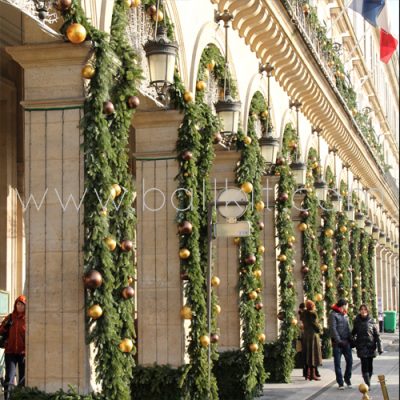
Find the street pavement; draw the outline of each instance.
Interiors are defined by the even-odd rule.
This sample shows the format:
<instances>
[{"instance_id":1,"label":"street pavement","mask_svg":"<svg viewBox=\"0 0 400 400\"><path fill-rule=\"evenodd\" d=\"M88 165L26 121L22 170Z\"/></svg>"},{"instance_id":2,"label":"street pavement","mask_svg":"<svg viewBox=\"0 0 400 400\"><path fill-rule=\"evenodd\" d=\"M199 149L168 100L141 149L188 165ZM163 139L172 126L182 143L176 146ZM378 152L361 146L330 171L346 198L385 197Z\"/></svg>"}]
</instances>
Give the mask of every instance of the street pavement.
<instances>
[{"instance_id":1,"label":"street pavement","mask_svg":"<svg viewBox=\"0 0 400 400\"><path fill-rule=\"evenodd\" d=\"M363 383L360 361L354 351L353 356L353 373L352 380L353 388L340 391L336 382L333 364L333 358L328 360L323 360L323 365L320 369L321 381L307 381L303 378L301 369L295 369L292 374L292 381L288 384L268 384L264 385L264 394L258 400L362 400L362 395L358 389L359 384ZM399 400L399 334L397 332L393 334L383 333L381 337L383 344L384 353L374 359L374 374L372 378L371 390L369 394L371 400L384 400L378 379L378 375L385 375L386 383L390 400ZM342 369L344 372L344 360L342 357Z\"/></svg>"}]
</instances>

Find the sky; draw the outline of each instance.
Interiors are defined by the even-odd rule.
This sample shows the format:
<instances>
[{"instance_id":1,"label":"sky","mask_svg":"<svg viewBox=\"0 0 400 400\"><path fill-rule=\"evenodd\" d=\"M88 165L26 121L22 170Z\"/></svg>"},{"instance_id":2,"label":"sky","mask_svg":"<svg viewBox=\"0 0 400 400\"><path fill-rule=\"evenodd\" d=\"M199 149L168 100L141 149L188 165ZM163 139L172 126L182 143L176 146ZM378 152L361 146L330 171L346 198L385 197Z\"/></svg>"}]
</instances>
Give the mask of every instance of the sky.
<instances>
[{"instance_id":1,"label":"sky","mask_svg":"<svg viewBox=\"0 0 400 400\"><path fill-rule=\"evenodd\" d=\"M397 38L399 38L399 8L400 0L388 0L388 3L391 20L393 32L390 32Z\"/></svg>"}]
</instances>

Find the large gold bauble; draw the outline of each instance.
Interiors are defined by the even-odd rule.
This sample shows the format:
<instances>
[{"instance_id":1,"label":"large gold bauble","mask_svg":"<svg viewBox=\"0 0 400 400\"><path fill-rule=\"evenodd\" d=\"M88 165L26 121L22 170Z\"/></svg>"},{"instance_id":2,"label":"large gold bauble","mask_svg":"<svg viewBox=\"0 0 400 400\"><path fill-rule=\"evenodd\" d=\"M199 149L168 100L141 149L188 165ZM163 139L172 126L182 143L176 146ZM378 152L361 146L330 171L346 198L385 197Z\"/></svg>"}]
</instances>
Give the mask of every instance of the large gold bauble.
<instances>
[{"instance_id":1,"label":"large gold bauble","mask_svg":"<svg viewBox=\"0 0 400 400\"><path fill-rule=\"evenodd\" d=\"M163 12L161 10L157 10L157 12L156 13L152 15L152 19L155 21L159 22L163 21L164 17Z\"/></svg>"},{"instance_id":2,"label":"large gold bauble","mask_svg":"<svg viewBox=\"0 0 400 400\"><path fill-rule=\"evenodd\" d=\"M66 32L67 37L70 42L74 44L79 44L85 41L87 34L86 30L83 25L82 25L78 23L74 23L70 25L69 25Z\"/></svg>"},{"instance_id":3,"label":"large gold bauble","mask_svg":"<svg viewBox=\"0 0 400 400\"><path fill-rule=\"evenodd\" d=\"M111 198L111 200L114 200L116 197L117 196L116 191L114 187L111 187L110 192L109 198Z\"/></svg>"},{"instance_id":4,"label":"large gold bauble","mask_svg":"<svg viewBox=\"0 0 400 400\"><path fill-rule=\"evenodd\" d=\"M254 277L259 279L259 277L260 279L262 275L262 271L260 270L255 270L253 273L253 275Z\"/></svg>"},{"instance_id":5,"label":"large gold bauble","mask_svg":"<svg viewBox=\"0 0 400 400\"><path fill-rule=\"evenodd\" d=\"M258 212L262 212L263 211L265 207L265 203L264 202L260 200L261 201L256 202L255 207Z\"/></svg>"},{"instance_id":6,"label":"large gold bauble","mask_svg":"<svg viewBox=\"0 0 400 400\"><path fill-rule=\"evenodd\" d=\"M139 7L141 4L141 0L131 0L131 7L134 8Z\"/></svg>"},{"instance_id":7,"label":"large gold bauble","mask_svg":"<svg viewBox=\"0 0 400 400\"><path fill-rule=\"evenodd\" d=\"M126 7L130 8L132 5L132 1L130 0L124 0Z\"/></svg>"},{"instance_id":8,"label":"large gold bauble","mask_svg":"<svg viewBox=\"0 0 400 400\"><path fill-rule=\"evenodd\" d=\"M188 306L184 306L181 308L180 315L182 319L188 319L186 320L192 319L192 311L190 307Z\"/></svg>"},{"instance_id":9,"label":"large gold bauble","mask_svg":"<svg viewBox=\"0 0 400 400\"><path fill-rule=\"evenodd\" d=\"M181 248L183 249L180 249L179 254L180 259L187 259L189 258L191 254L189 250L185 248Z\"/></svg>"},{"instance_id":10,"label":"large gold bauble","mask_svg":"<svg viewBox=\"0 0 400 400\"><path fill-rule=\"evenodd\" d=\"M97 304L96 304L92 306L87 310L87 315L94 320L96 320L100 318L102 316L103 312L102 308Z\"/></svg>"},{"instance_id":11,"label":"large gold bauble","mask_svg":"<svg viewBox=\"0 0 400 400\"><path fill-rule=\"evenodd\" d=\"M258 254L264 254L265 250L265 247L263 245L259 245L257 250Z\"/></svg>"},{"instance_id":12,"label":"large gold bauble","mask_svg":"<svg viewBox=\"0 0 400 400\"><path fill-rule=\"evenodd\" d=\"M221 310L221 306L217 304L214 306L214 309L216 313L216 314L220 314L222 309Z\"/></svg>"},{"instance_id":13,"label":"large gold bauble","mask_svg":"<svg viewBox=\"0 0 400 400\"><path fill-rule=\"evenodd\" d=\"M308 227L309 226L305 223L303 222L299 224L298 225L297 227L299 231L304 232Z\"/></svg>"},{"instance_id":14,"label":"large gold bauble","mask_svg":"<svg viewBox=\"0 0 400 400\"><path fill-rule=\"evenodd\" d=\"M81 73L83 78L87 79L91 79L94 75L95 74L95 70L91 64L86 64L82 69Z\"/></svg>"},{"instance_id":15,"label":"large gold bauble","mask_svg":"<svg viewBox=\"0 0 400 400\"><path fill-rule=\"evenodd\" d=\"M248 296L250 300L254 300L257 299L258 295L256 291L252 291L248 293Z\"/></svg>"},{"instance_id":16,"label":"large gold bauble","mask_svg":"<svg viewBox=\"0 0 400 400\"><path fill-rule=\"evenodd\" d=\"M220 284L220 278L216 276L213 276L211 279L211 285L215 287L218 287Z\"/></svg>"},{"instance_id":17,"label":"large gold bauble","mask_svg":"<svg viewBox=\"0 0 400 400\"><path fill-rule=\"evenodd\" d=\"M210 338L206 335L204 335L199 338L200 342L203 347L208 347L210 343Z\"/></svg>"},{"instance_id":18,"label":"large gold bauble","mask_svg":"<svg viewBox=\"0 0 400 400\"><path fill-rule=\"evenodd\" d=\"M339 229L341 233L346 233L348 229L347 228L347 227L343 225L342 227L341 225Z\"/></svg>"},{"instance_id":19,"label":"large gold bauble","mask_svg":"<svg viewBox=\"0 0 400 400\"><path fill-rule=\"evenodd\" d=\"M131 339L127 338L126 338L122 340L119 345L119 348L122 352L127 353L131 352L133 348L133 343Z\"/></svg>"},{"instance_id":20,"label":"large gold bauble","mask_svg":"<svg viewBox=\"0 0 400 400\"><path fill-rule=\"evenodd\" d=\"M205 90L207 86L205 82L201 80L199 81L197 81L196 85L196 89L199 91L203 91Z\"/></svg>"},{"instance_id":21,"label":"large gold bauble","mask_svg":"<svg viewBox=\"0 0 400 400\"><path fill-rule=\"evenodd\" d=\"M265 119L268 117L268 110L264 110L261 114L261 116L264 120Z\"/></svg>"},{"instance_id":22,"label":"large gold bauble","mask_svg":"<svg viewBox=\"0 0 400 400\"><path fill-rule=\"evenodd\" d=\"M334 234L334 233L333 229L329 228L324 231L326 232L324 232L326 237L328 238L332 238Z\"/></svg>"},{"instance_id":23,"label":"large gold bauble","mask_svg":"<svg viewBox=\"0 0 400 400\"><path fill-rule=\"evenodd\" d=\"M259 345L255 343L251 343L249 346L249 350L252 352L254 352L258 351L259 346L257 346Z\"/></svg>"},{"instance_id":24,"label":"large gold bauble","mask_svg":"<svg viewBox=\"0 0 400 400\"><path fill-rule=\"evenodd\" d=\"M326 272L328 270L328 266L326 264L322 264L320 267L321 272Z\"/></svg>"},{"instance_id":25,"label":"large gold bauble","mask_svg":"<svg viewBox=\"0 0 400 400\"><path fill-rule=\"evenodd\" d=\"M108 237L104 239L104 241L106 245L110 251L114 251L116 247L117 244L115 240L111 237Z\"/></svg>"},{"instance_id":26,"label":"large gold bauble","mask_svg":"<svg viewBox=\"0 0 400 400\"><path fill-rule=\"evenodd\" d=\"M278 261L283 262L285 262L287 260L287 256L284 254L280 254L278 257Z\"/></svg>"},{"instance_id":27,"label":"large gold bauble","mask_svg":"<svg viewBox=\"0 0 400 400\"><path fill-rule=\"evenodd\" d=\"M240 237L235 237L233 240L233 241L235 245L239 245L241 240Z\"/></svg>"},{"instance_id":28,"label":"large gold bauble","mask_svg":"<svg viewBox=\"0 0 400 400\"><path fill-rule=\"evenodd\" d=\"M292 318L291 323L292 326L296 326L298 323L297 319L296 318Z\"/></svg>"},{"instance_id":29,"label":"large gold bauble","mask_svg":"<svg viewBox=\"0 0 400 400\"><path fill-rule=\"evenodd\" d=\"M209 70L210 72L214 70L216 64L214 60L211 60L207 65L208 72Z\"/></svg>"},{"instance_id":30,"label":"large gold bauble","mask_svg":"<svg viewBox=\"0 0 400 400\"><path fill-rule=\"evenodd\" d=\"M295 236L289 236L288 241L290 243L294 243L296 240Z\"/></svg>"},{"instance_id":31,"label":"large gold bauble","mask_svg":"<svg viewBox=\"0 0 400 400\"><path fill-rule=\"evenodd\" d=\"M183 97L185 102L188 103L193 101L194 99L194 98L193 94L189 91L185 91Z\"/></svg>"},{"instance_id":32,"label":"large gold bauble","mask_svg":"<svg viewBox=\"0 0 400 400\"><path fill-rule=\"evenodd\" d=\"M332 288L333 287L333 283L329 281L327 282L326 283L326 287L328 288Z\"/></svg>"},{"instance_id":33,"label":"large gold bauble","mask_svg":"<svg viewBox=\"0 0 400 400\"><path fill-rule=\"evenodd\" d=\"M266 339L266 335L264 333L260 333L258 336L258 341L259 339L260 343L265 343Z\"/></svg>"},{"instance_id":34,"label":"large gold bauble","mask_svg":"<svg viewBox=\"0 0 400 400\"><path fill-rule=\"evenodd\" d=\"M241 186L241 190L245 193L249 194L250 193L253 191L253 185L249 182L244 182Z\"/></svg>"},{"instance_id":35,"label":"large gold bauble","mask_svg":"<svg viewBox=\"0 0 400 400\"><path fill-rule=\"evenodd\" d=\"M251 144L252 140L250 136L245 136L243 140L243 142L247 145Z\"/></svg>"},{"instance_id":36,"label":"large gold bauble","mask_svg":"<svg viewBox=\"0 0 400 400\"><path fill-rule=\"evenodd\" d=\"M369 389L367 385L365 383L361 383L358 388L360 392L361 393L363 394L368 393Z\"/></svg>"},{"instance_id":37,"label":"large gold bauble","mask_svg":"<svg viewBox=\"0 0 400 400\"><path fill-rule=\"evenodd\" d=\"M319 302L323 300L323 295L319 293L318 293L314 296L314 300L317 302Z\"/></svg>"}]
</instances>

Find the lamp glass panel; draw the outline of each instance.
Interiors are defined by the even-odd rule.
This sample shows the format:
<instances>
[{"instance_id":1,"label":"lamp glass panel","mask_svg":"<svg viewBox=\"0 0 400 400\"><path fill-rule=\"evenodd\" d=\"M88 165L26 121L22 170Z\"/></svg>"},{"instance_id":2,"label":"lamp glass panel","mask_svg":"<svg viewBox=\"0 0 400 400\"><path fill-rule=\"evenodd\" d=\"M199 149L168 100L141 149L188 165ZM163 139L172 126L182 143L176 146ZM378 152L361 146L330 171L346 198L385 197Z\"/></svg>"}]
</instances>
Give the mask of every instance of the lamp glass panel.
<instances>
[{"instance_id":1,"label":"lamp glass panel","mask_svg":"<svg viewBox=\"0 0 400 400\"><path fill-rule=\"evenodd\" d=\"M341 212L341 208L342 204L341 205L341 200L334 200L336 201L332 201L332 206L334 211L337 212Z\"/></svg>"},{"instance_id":2,"label":"lamp glass panel","mask_svg":"<svg viewBox=\"0 0 400 400\"><path fill-rule=\"evenodd\" d=\"M237 133L238 124L239 120L239 112L229 111L222 111L218 113L218 114L221 120L223 128L222 131L223 132L227 134L233 134Z\"/></svg>"},{"instance_id":3,"label":"lamp glass panel","mask_svg":"<svg viewBox=\"0 0 400 400\"><path fill-rule=\"evenodd\" d=\"M270 164L276 163L275 162L278 150L278 147L274 145L264 145L262 146L261 147L262 155L266 162Z\"/></svg>"},{"instance_id":4,"label":"lamp glass panel","mask_svg":"<svg viewBox=\"0 0 400 400\"><path fill-rule=\"evenodd\" d=\"M306 169L292 169L293 177L295 181L298 186L303 185L306 183Z\"/></svg>"},{"instance_id":5,"label":"lamp glass panel","mask_svg":"<svg viewBox=\"0 0 400 400\"><path fill-rule=\"evenodd\" d=\"M175 62L176 58L175 55L171 54L168 54L167 57L167 66L165 78L166 82L168 82L168 84L173 84L174 82L174 78Z\"/></svg>"},{"instance_id":6,"label":"lamp glass panel","mask_svg":"<svg viewBox=\"0 0 400 400\"><path fill-rule=\"evenodd\" d=\"M345 210L346 214L347 217L349 221L353 221L354 219L354 209L350 209L352 208L348 209Z\"/></svg>"},{"instance_id":7,"label":"lamp glass panel","mask_svg":"<svg viewBox=\"0 0 400 400\"><path fill-rule=\"evenodd\" d=\"M327 187L323 187L325 188L316 188L316 194L319 201L325 201L327 197L328 190Z\"/></svg>"},{"instance_id":8,"label":"lamp glass panel","mask_svg":"<svg viewBox=\"0 0 400 400\"><path fill-rule=\"evenodd\" d=\"M152 54L148 56L149 69L150 75L150 82L165 81L166 76L167 54L163 53L159 54Z\"/></svg>"}]
</instances>

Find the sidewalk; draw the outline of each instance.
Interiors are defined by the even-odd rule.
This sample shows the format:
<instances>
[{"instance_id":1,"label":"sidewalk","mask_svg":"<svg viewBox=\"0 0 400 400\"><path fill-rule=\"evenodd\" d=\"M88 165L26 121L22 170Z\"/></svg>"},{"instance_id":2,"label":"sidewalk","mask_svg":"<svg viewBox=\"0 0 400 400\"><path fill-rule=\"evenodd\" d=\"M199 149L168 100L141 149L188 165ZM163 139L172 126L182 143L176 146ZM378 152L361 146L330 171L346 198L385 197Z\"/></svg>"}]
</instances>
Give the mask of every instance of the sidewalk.
<instances>
[{"instance_id":1,"label":"sidewalk","mask_svg":"<svg viewBox=\"0 0 400 400\"><path fill-rule=\"evenodd\" d=\"M352 377L353 389L347 389L343 391L338 391L335 376L333 364L333 358L328 360L323 360L323 367L320 367L321 381L307 381L303 378L301 369L295 369L292 374L292 382L289 384L266 384L264 387L264 393L260 400L361 400L362 395L358 390L358 384L363 383L360 360L353 351L353 375ZM384 333L380 335L383 343L384 354L377 357L374 361L374 374L372 378L372 382L370 396L371 400L383 400L383 397L377 375L385 375L390 400L395 400L399 399L399 337L398 332L392 334ZM342 370L344 370L344 359L342 362Z\"/></svg>"}]
</instances>

